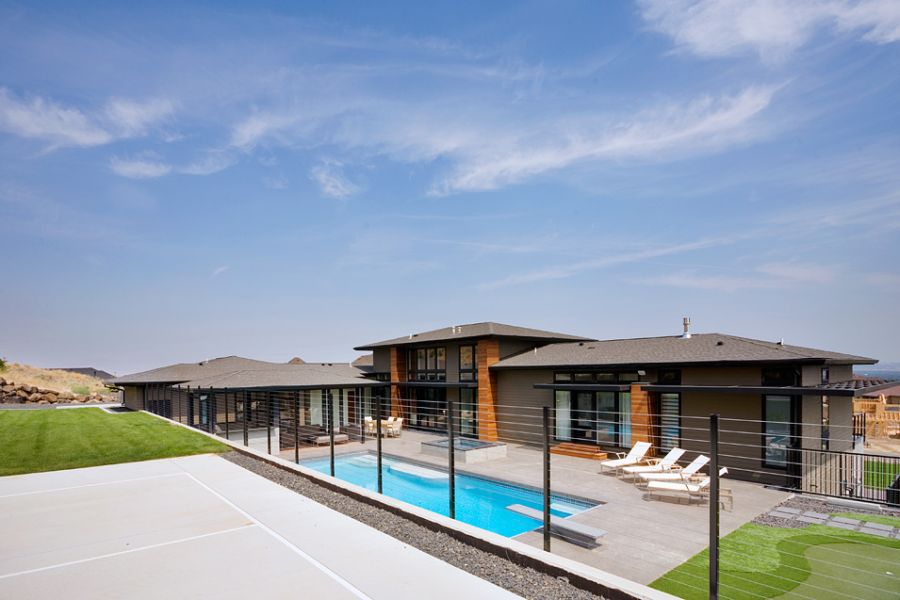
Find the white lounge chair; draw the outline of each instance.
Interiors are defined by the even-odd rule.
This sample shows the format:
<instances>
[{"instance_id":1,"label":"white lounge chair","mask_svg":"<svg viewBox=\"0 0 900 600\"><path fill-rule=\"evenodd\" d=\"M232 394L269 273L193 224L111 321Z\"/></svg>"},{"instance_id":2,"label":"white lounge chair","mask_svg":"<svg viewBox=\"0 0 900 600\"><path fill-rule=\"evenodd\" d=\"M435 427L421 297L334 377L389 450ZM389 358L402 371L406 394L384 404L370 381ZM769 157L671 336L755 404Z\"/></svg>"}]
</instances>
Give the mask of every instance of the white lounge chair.
<instances>
[{"instance_id":1,"label":"white lounge chair","mask_svg":"<svg viewBox=\"0 0 900 600\"><path fill-rule=\"evenodd\" d=\"M367 434L376 434L376 423L371 416L365 416L364 419L364 429Z\"/></svg>"},{"instance_id":2,"label":"white lounge chair","mask_svg":"<svg viewBox=\"0 0 900 600\"><path fill-rule=\"evenodd\" d=\"M684 454L685 450L677 447L672 449L661 459L649 459L648 464L642 465L627 466L622 469L625 474L635 477L642 473L659 473L671 471L676 466L679 459Z\"/></svg>"},{"instance_id":3,"label":"white lounge chair","mask_svg":"<svg viewBox=\"0 0 900 600\"><path fill-rule=\"evenodd\" d=\"M695 498L701 499L708 498L709 494L708 488L711 480L708 476L696 481L691 481L690 477L686 477L681 481L649 481L647 489L647 498L652 499L653 495L661 493L674 494L688 497L688 503ZM729 490L720 490L720 503L724 504L726 498L730 503L733 509L733 497ZM719 476L724 477L728 472L727 468L723 467L719 471ZM727 493L722 494L723 491Z\"/></svg>"},{"instance_id":4,"label":"white lounge chair","mask_svg":"<svg viewBox=\"0 0 900 600\"><path fill-rule=\"evenodd\" d=\"M694 460L682 469L675 465L667 472L638 473L642 482L661 481L672 481L679 482L694 475L710 461L709 457L702 455L698 455Z\"/></svg>"},{"instance_id":5,"label":"white lounge chair","mask_svg":"<svg viewBox=\"0 0 900 600\"><path fill-rule=\"evenodd\" d=\"M617 459L612 459L601 461L601 473L607 468L616 470L617 474L620 469L626 466L636 465L641 463L644 457L651 447L650 442L637 442L628 453L616 453Z\"/></svg>"}]
</instances>

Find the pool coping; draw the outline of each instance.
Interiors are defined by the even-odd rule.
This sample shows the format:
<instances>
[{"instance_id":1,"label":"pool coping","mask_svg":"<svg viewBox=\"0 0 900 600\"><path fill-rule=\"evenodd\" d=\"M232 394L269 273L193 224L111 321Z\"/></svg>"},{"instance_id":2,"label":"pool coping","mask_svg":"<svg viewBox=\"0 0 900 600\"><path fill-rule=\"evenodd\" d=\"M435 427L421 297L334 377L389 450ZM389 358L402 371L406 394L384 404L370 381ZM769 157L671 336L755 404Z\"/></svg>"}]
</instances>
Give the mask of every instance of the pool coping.
<instances>
[{"instance_id":1,"label":"pool coping","mask_svg":"<svg viewBox=\"0 0 900 600\"><path fill-rule=\"evenodd\" d=\"M515 563L555 577L564 577L574 586L612 600L679 600L675 596L579 562L535 548L522 542L462 522L330 476L315 470L237 443L168 418L147 412L152 415L170 423L219 441L240 453L310 480L326 488L352 497L359 501L382 508L430 529L440 531L458 540Z\"/></svg>"}]
</instances>

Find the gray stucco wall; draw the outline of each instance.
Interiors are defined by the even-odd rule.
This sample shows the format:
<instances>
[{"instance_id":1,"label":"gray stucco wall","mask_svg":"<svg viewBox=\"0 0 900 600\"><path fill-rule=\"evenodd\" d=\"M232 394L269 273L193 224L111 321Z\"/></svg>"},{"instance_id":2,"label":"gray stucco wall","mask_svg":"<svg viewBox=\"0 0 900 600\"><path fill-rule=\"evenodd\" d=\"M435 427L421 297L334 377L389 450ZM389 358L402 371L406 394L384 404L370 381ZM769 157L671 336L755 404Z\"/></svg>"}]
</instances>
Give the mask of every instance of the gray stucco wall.
<instances>
[{"instance_id":1,"label":"gray stucco wall","mask_svg":"<svg viewBox=\"0 0 900 600\"><path fill-rule=\"evenodd\" d=\"M497 372L498 402L497 408L498 434L501 439L512 442L542 444L542 430L541 407L553 405L553 391L533 388L535 383L553 383L553 370L502 370Z\"/></svg>"}]
</instances>

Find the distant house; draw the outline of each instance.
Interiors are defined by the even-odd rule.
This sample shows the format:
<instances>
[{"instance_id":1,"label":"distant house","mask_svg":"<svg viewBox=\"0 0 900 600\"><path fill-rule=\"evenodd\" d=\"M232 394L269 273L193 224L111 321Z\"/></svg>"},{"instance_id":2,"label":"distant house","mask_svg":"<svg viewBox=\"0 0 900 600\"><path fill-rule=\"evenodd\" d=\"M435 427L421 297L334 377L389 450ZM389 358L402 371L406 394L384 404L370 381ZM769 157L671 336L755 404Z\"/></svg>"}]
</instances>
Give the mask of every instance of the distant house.
<instances>
[{"instance_id":1,"label":"distant house","mask_svg":"<svg viewBox=\"0 0 900 600\"><path fill-rule=\"evenodd\" d=\"M106 381L116 377L112 374L103 370L97 369L90 367L76 367L74 368L53 368L49 370L65 371L90 376Z\"/></svg>"},{"instance_id":2,"label":"distant house","mask_svg":"<svg viewBox=\"0 0 900 600\"><path fill-rule=\"evenodd\" d=\"M872 391L865 393L862 397L867 400L880 401L883 397L885 404L900 405L900 385L897 386L889 387L888 388Z\"/></svg>"}]
</instances>

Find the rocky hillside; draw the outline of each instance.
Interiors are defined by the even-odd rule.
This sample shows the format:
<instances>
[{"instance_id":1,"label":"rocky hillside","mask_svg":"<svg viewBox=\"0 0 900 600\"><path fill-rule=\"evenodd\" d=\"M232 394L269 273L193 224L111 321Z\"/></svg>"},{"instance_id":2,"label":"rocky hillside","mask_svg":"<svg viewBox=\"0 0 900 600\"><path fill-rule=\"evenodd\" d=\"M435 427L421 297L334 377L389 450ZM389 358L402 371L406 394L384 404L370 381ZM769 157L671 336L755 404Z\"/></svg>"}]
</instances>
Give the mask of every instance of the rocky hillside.
<instances>
[{"instance_id":1,"label":"rocky hillside","mask_svg":"<svg viewBox=\"0 0 900 600\"><path fill-rule=\"evenodd\" d=\"M108 390L100 379L81 374L45 369L9 362L0 373L0 403L82 403L115 401L118 396Z\"/></svg>"}]
</instances>

